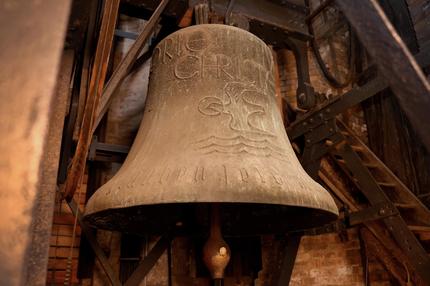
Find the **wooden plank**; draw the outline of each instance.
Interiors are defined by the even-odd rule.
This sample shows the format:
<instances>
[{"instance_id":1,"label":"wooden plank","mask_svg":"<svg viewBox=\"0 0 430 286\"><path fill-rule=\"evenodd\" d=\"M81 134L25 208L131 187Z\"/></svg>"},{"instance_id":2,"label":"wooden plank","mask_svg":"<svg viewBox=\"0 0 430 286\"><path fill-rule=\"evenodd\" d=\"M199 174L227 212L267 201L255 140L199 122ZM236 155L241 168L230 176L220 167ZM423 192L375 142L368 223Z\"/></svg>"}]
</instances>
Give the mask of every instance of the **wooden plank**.
<instances>
[{"instance_id":1,"label":"wooden plank","mask_svg":"<svg viewBox=\"0 0 430 286\"><path fill-rule=\"evenodd\" d=\"M77 204L72 199L69 203L70 208L73 212L78 218L79 223L82 229L85 234L87 240L91 246L101 266L110 282L113 286L117 286L122 285L118 278L112 267L109 263L108 259L106 255L99 245L95 236L90 228L84 223L82 219L81 214L78 209Z\"/></svg>"},{"instance_id":2,"label":"wooden plank","mask_svg":"<svg viewBox=\"0 0 430 286\"><path fill-rule=\"evenodd\" d=\"M430 265L430 259L421 244L414 235L408 228L403 218L399 215L395 215L383 219L383 221L389 231L407 256L410 263L421 277L427 284L430 280L430 272L428 272L428 268ZM348 168L358 181L362 192L367 198L371 205L376 205L380 203L387 204L391 204L390 200L378 185L377 185L368 169L363 166L359 157L351 148L348 144L343 144L338 150L344 158Z\"/></svg>"},{"instance_id":3,"label":"wooden plank","mask_svg":"<svg viewBox=\"0 0 430 286\"><path fill-rule=\"evenodd\" d=\"M347 139L349 143L356 146L360 146L362 150L361 155L364 156L367 162L371 162L372 166L372 172L374 175L376 168L380 176L382 176L385 182L379 182L380 187L384 187L383 191L390 190L390 199L395 194L399 203L401 203L414 206L414 220L416 224L430 225L430 211L412 192L374 153L370 149L365 143L361 141L359 137L354 134L342 121L338 120L337 123L340 131L344 133L348 134ZM376 164L379 167L375 167Z\"/></svg>"},{"instance_id":4,"label":"wooden plank","mask_svg":"<svg viewBox=\"0 0 430 286\"><path fill-rule=\"evenodd\" d=\"M408 274L405 270L405 267L394 257L392 255L384 246L381 242L377 240L371 232L367 228L362 228L360 231L362 237L365 243L367 249L371 254L376 256L393 276L397 282L402 283L399 285L406 285L403 281L407 281Z\"/></svg>"},{"instance_id":5,"label":"wooden plank","mask_svg":"<svg viewBox=\"0 0 430 286\"><path fill-rule=\"evenodd\" d=\"M430 128L426 128L422 126L422 122L428 121L428 110L430 110L430 85L418 64L382 10L376 0L364 0L360 1L350 0L337 0L336 2L352 25L357 33L362 43L378 65L379 70L393 91L397 98L399 103L412 126L419 136L427 150L430 150Z\"/></svg>"},{"instance_id":6,"label":"wooden plank","mask_svg":"<svg viewBox=\"0 0 430 286\"><path fill-rule=\"evenodd\" d=\"M164 235L159 239L155 245L144 259L140 263L136 269L133 273L128 279L123 286L138 286L149 272L155 264L159 258L166 250L170 245L171 240L170 235Z\"/></svg>"},{"instance_id":7,"label":"wooden plank","mask_svg":"<svg viewBox=\"0 0 430 286\"><path fill-rule=\"evenodd\" d=\"M91 134L93 134L95 130L98 126L103 117L107 111L114 95L118 88L121 84L131 69L138 56L142 50L155 27L159 20L161 14L167 5L170 0L162 0L146 24L143 30L125 56L121 61L117 68L112 75L105 88L102 95L100 104L97 109L97 115L94 122L94 126L92 126Z\"/></svg>"},{"instance_id":8,"label":"wooden plank","mask_svg":"<svg viewBox=\"0 0 430 286\"><path fill-rule=\"evenodd\" d=\"M87 98L77 145L75 154L65 182L63 192L66 199L71 200L80 183L85 170L87 156L92 137L92 128L99 100L101 95L105 80L116 23L120 0L107 0L104 6L101 27L90 81Z\"/></svg>"}]
</instances>

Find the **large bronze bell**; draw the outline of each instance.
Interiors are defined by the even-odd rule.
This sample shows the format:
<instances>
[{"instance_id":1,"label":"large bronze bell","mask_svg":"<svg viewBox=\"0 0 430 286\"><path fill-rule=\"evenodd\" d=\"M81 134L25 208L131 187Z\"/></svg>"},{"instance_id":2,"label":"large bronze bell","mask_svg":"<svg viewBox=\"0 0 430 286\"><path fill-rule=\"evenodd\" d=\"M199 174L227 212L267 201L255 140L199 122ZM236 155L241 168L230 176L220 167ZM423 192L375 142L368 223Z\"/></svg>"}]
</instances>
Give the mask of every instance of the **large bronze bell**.
<instances>
[{"instance_id":1,"label":"large bronze bell","mask_svg":"<svg viewBox=\"0 0 430 286\"><path fill-rule=\"evenodd\" d=\"M275 101L274 78L274 65L270 48L261 40L249 32L230 26L211 24L188 27L172 34L159 43L154 52L148 97L141 126L131 150L124 164L117 174L91 197L86 207L85 219L93 225L102 228L134 233L161 233L171 226L179 225L188 226L194 230L207 229L211 218L207 215L210 203L217 203L219 216L224 234L251 234L278 233L317 226L334 220L338 214L337 208L330 194L306 174L296 157L286 134L281 116Z\"/></svg>"}]
</instances>

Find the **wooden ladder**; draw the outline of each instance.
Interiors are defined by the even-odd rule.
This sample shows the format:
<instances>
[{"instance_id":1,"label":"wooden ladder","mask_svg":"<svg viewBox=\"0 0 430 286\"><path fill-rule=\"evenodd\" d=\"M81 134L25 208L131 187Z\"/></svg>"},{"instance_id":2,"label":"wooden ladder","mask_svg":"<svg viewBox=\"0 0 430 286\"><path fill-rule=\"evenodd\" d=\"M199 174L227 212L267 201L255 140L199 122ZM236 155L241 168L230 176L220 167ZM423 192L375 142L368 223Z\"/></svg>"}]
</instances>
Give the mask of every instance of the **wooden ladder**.
<instances>
[{"instance_id":1,"label":"wooden ladder","mask_svg":"<svg viewBox=\"0 0 430 286\"><path fill-rule=\"evenodd\" d=\"M381 215L381 219L399 246L404 252L409 259L411 264L425 281L430 281L430 257L425 250L424 246L430 242L430 211L392 172L343 122L337 120L338 133L343 137L341 141L333 146L330 151L330 155L338 165L367 199L371 208L375 209Z\"/></svg>"}]
</instances>

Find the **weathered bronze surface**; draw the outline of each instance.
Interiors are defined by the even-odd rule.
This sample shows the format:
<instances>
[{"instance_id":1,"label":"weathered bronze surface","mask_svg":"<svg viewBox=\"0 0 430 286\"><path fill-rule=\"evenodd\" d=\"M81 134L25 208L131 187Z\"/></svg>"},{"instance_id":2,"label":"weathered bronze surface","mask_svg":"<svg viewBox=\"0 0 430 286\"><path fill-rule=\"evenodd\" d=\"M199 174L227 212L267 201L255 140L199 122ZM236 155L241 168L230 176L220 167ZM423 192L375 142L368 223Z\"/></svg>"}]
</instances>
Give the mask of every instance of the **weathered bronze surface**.
<instances>
[{"instance_id":1,"label":"weathered bronze surface","mask_svg":"<svg viewBox=\"0 0 430 286\"><path fill-rule=\"evenodd\" d=\"M147 232L156 231L178 223L192 226L193 231L208 224L208 203L221 203L221 218L224 233L270 233L312 227L334 220L339 212L329 193L307 175L296 158L286 134L275 100L273 61L271 51L262 41L250 33L235 27L211 24L189 27L170 35L157 46L154 52L149 92L143 121L132 148L124 164L117 174L91 197L86 208L86 219L94 225L103 228L132 232Z\"/></svg>"}]
</instances>

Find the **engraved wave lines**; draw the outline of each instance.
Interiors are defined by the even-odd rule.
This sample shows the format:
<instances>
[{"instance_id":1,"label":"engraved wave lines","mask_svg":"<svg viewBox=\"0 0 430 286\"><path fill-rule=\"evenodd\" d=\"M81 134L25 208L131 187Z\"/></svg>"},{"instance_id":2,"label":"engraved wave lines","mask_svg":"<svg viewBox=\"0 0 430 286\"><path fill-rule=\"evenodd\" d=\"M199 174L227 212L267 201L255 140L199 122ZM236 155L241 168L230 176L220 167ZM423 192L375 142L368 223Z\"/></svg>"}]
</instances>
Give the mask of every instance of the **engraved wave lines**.
<instances>
[{"instance_id":1,"label":"engraved wave lines","mask_svg":"<svg viewBox=\"0 0 430 286\"><path fill-rule=\"evenodd\" d=\"M222 153L223 154L247 154L265 157L272 157L281 160L286 160L286 154L284 149L274 144L267 139L266 138L262 139L248 138L242 135L238 135L234 137L226 137L210 136L204 139L194 142L193 145L196 150L204 154Z\"/></svg>"}]
</instances>

